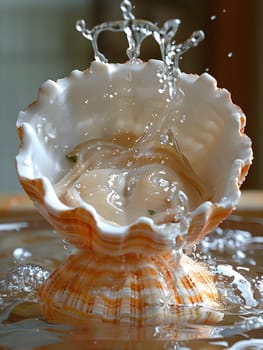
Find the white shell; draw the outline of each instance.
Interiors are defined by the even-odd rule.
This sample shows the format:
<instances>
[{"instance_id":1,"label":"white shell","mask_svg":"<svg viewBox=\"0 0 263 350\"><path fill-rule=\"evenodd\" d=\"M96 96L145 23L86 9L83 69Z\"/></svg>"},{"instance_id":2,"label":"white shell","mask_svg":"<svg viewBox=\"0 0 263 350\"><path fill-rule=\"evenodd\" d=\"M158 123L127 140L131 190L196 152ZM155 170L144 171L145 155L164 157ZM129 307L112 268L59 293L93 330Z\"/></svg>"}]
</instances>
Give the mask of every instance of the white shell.
<instances>
[{"instance_id":1,"label":"white shell","mask_svg":"<svg viewBox=\"0 0 263 350\"><path fill-rule=\"evenodd\" d=\"M48 81L41 87L37 101L20 113L17 123L21 144L17 160L17 171L22 185L40 211L55 228L62 233L67 240L76 245L111 255L120 255L132 252L150 254L167 249L171 244L171 231L179 242L180 237L176 223L164 224L156 224L152 218L142 215L132 222L124 225L120 225L105 219L90 205L83 201L75 207L63 203L55 193L54 186L70 169L71 164L64 156L78 144L94 138L113 137L118 133L133 133L138 137L144 135L146 126L163 117L167 103L167 94L157 91L160 85L157 74L162 63L158 61L152 60L147 63L108 64L93 62L87 71L73 71L69 77L61 79L56 82ZM179 78L180 86L183 96L180 105L174 105L173 132L182 153L188 160L193 170L205 185L205 194L197 200L195 196L188 193L190 207L188 227L185 237L187 244L194 244L228 215L236 205L240 196L239 188L249 168L252 158L251 141L244 133L245 117L242 111L231 102L230 95L226 90L217 88L215 79L206 73L200 76L181 73Z\"/></svg>"}]
</instances>

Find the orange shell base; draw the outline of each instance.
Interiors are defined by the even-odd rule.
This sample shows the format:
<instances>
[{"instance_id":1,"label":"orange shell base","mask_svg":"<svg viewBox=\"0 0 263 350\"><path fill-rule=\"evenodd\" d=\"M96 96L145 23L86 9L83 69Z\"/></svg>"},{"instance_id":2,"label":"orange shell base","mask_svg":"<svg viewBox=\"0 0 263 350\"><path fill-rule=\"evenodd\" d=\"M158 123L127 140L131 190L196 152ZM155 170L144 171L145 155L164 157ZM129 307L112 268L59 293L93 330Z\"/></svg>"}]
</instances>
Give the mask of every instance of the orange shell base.
<instances>
[{"instance_id":1,"label":"orange shell base","mask_svg":"<svg viewBox=\"0 0 263 350\"><path fill-rule=\"evenodd\" d=\"M82 325L91 320L136 326L153 325L168 323L199 322L208 323L220 321L223 316L217 310L219 306L218 299L218 294L211 275L204 266L183 255L177 258L171 250L161 255L143 257L139 255L129 255L118 257L111 257L100 255L85 251L81 251L75 255L70 256L67 261L56 269L40 289L39 294L42 304L43 313L50 322L68 323L74 325Z\"/></svg>"}]
</instances>

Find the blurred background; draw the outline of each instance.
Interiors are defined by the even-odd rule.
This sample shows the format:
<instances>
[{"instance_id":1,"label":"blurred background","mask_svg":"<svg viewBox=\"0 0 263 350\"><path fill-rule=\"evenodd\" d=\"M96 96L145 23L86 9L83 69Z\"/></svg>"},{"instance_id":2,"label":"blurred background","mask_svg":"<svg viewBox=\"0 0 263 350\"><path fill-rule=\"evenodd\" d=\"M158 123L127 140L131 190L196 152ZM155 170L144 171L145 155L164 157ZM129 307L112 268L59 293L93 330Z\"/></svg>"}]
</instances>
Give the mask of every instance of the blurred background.
<instances>
[{"instance_id":1,"label":"blurred background","mask_svg":"<svg viewBox=\"0 0 263 350\"><path fill-rule=\"evenodd\" d=\"M1 157L0 174L0 193L23 192L17 180L15 165L15 157L19 144L15 125L19 111L36 99L39 86L48 79L56 80L67 75L74 69L84 69L88 67L93 57L90 43L75 30L76 19L85 18L88 28L105 21L121 19L120 0L0 0L0 153ZM243 188L256 189L263 189L263 65L263 1L258 0L133 0L134 12L137 18L143 18L156 22L161 26L168 18L180 18L182 22L176 38L178 42L185 40L194 30L201 29L205 32L206 38L201 44L184 55L180 68L189 73L200 73L207 71L216 77L219 87L224 87L231 91L233 102L241 106L248 118L246 131L253 141L255 160ZM99 46L102 52L113 62L123 62L127 59L125 53L127 46L125 36L119 33L107 33L100 35ZM159 49L152 39L146 39L142 49L142 59L160 58Z\"/></svg>"}]
</instances>

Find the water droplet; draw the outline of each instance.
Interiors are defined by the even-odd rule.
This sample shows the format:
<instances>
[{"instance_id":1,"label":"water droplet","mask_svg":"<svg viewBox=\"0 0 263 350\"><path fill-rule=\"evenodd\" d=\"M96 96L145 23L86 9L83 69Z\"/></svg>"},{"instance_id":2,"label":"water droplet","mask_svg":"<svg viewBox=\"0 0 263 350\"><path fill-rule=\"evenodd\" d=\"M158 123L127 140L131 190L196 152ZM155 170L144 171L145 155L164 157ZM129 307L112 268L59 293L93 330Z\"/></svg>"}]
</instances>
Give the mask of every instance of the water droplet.
<instances>
[{"instance_id":1,"label":"water droplet","mask_svg":"<svg viewBox=\"0 0 263 350\"><path fill-rule=\"evenodd\" d=\"M148 123L145 127L144 132L148 132L151 128L153 124L151 121L150 123Z\"/></svg>"},{"instance_id":2,"label":"water droplet","mask_svg":"<svg viewBox=\"0 0 263 350\"><path fill-rule=\"evenodd\" d=\"M17 260L22 260L24 259L32 256L32 253L28 250L27 249L18 247L19 248L16 248L13 252L13 257Z\"/></svg>"},{"instance_id":3,"label":"water droplet","mask_svg":"<svg viewBox=\"0 0 263 350\"><path fill-rule=\"evenodd\" d=\"M56 129L54 128L48 132L48 137L52 139L55 139L57 135Z\"/></svg>"},{"instance_id":4,"label":"water droplet","mask_svg":"<svg viewBox=\"0 0 263 350\"><path fill-rule=\"evenodd\" d=\"M162 94L165 92L166 88L167 87L163 84L159 86L158 91L161 95Z\"/></svg>"},{"instance_id":5,"label":"water droplet","mask_svg":"<svg viewBox=\"0 0 263 350\"><path fill-rule=\"evenodd\" d=\"M170 184L168 180L161 178L160 178L158 182L160 187L164 188L165 191L167 191L167 187L169 190L169 186Z\"/></svg>"},{"instance_id":6,"label":"water droplet","mask_svg":"<svg viewBox=\"0 0 263 350\"><path fill-rule=\"evenodd\" d=\"M23 165L28 167L29 166L33 165L32 164L31 160L30 159L26 159L23 161Z\"/></svg>"},{"instance_id":7,"label":"water droplet","mask_svg":"<svg viewBox=\"0 0 263 350\"><path fill-rule=\"evenodd\" d=\"M77 20L76 25L76 27L77 31L82 32L85 30L85 21L83 20Z\"/></svg>"},{"instance_id":8,"label":"water droplet","mask_svg":"<svg viewBox=\"0 0 263 350\"><path fill-rule=\"evenodd\" d=\"M124 19L126 20L130 20L135 19L134 15L132 13L132 4L129 0L125 0L121 2L120 8L123 14Z\"/></svg>"},{"instance_id":9,"label":"water droplet","mask_svg":"<svg viewBox=\"0 0 263 350\"><path fill-rule=\"evenodd\" d=\"M184 123L186 119L186 115L182 115L180 119L180 123L183 124Z\"/></svg>"},{"instance_id":10,"label":"water droplet","mask_svg":"<svg viewBox=\"0 0 263 350\"><path fill-rule=\"evenodd\" d=\"M169 136L166 134L161 134L160 137L160 143L164 145L168 144L169 140Z\"/></svg>"}]
</instances>

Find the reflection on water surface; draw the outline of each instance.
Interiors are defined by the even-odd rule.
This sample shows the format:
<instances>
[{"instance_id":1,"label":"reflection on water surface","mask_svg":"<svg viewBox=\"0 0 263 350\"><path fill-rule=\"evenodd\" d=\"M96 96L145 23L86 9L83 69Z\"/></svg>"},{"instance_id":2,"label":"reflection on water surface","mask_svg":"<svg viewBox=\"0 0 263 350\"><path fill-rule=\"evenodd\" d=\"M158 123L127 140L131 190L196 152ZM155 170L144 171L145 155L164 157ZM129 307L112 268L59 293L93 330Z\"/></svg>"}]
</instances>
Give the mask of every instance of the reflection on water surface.
<instances>
[{"instance_id":1,"label":"reflection on water surface","mask_svg":"<svg viewBox=\"0 0 263 350\"><path fill-rule=\"evenodd\" d=\"M193 258L209 264L215 276L217 287L222 298L224 318L220 323L212 325L198 324L191 325L187 324L174 326L164 325L135 329L131 327L106 325L101 326L94 323L87 324L86 329L73 329L68 326L49 324L42 319L37 296L37 289L55 267L70 254L75 250L61 239L42 219L33 217L26 220L1 220L0 225L0 349L76 349L137 349L147 348L158 349L179 349L183 350L194 349L229 349L233 350L254 349L263 349L263 276L262 272L263 246L263 219L243 219L239 217L230 217L222 227L216 229L199 244L193 253Z\"/></svg>"}]
</instances>

